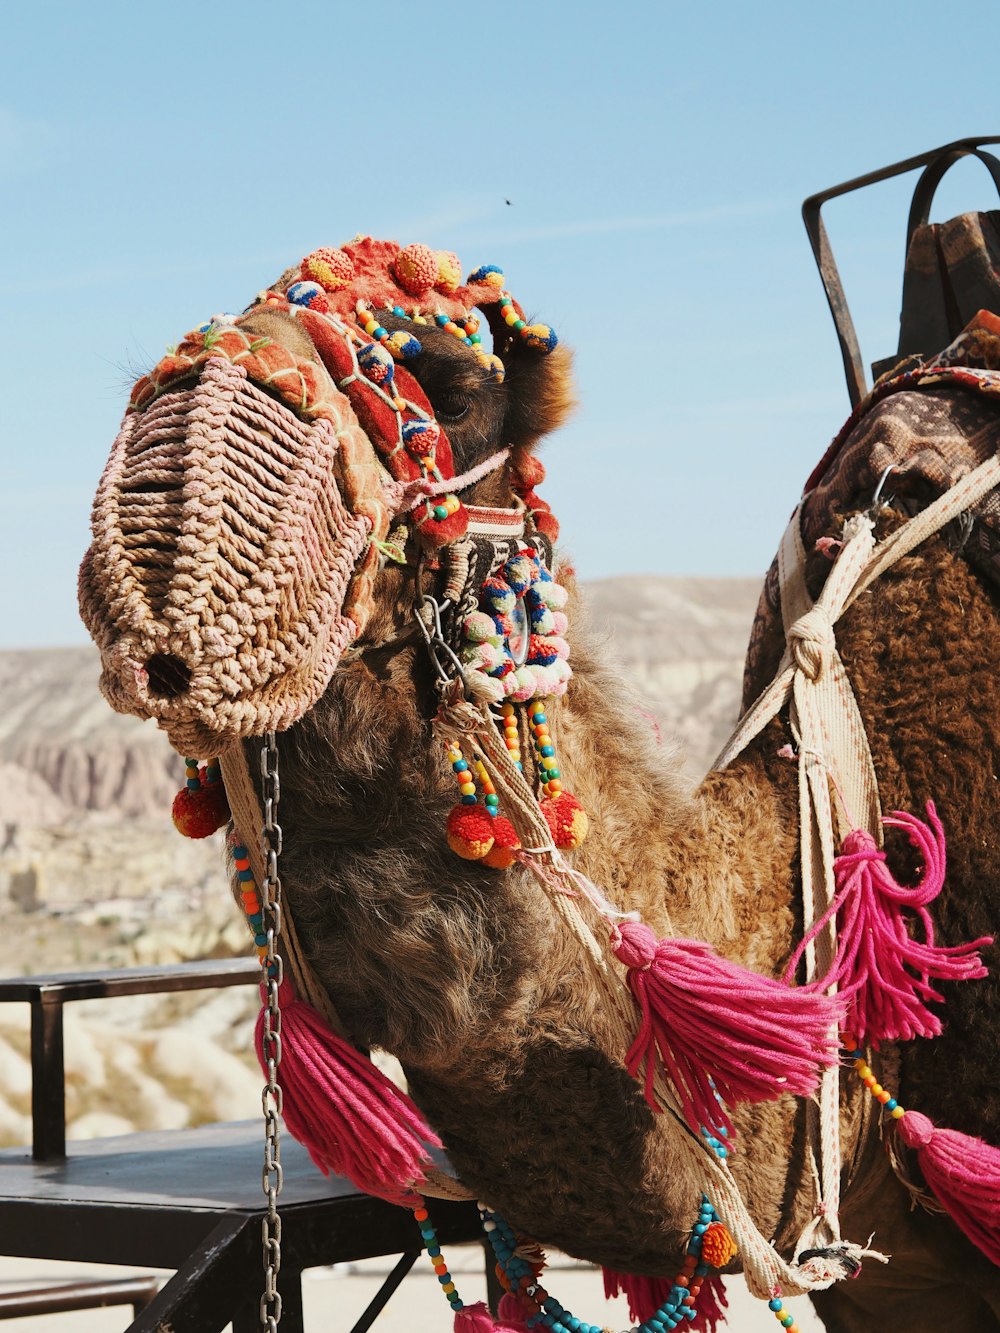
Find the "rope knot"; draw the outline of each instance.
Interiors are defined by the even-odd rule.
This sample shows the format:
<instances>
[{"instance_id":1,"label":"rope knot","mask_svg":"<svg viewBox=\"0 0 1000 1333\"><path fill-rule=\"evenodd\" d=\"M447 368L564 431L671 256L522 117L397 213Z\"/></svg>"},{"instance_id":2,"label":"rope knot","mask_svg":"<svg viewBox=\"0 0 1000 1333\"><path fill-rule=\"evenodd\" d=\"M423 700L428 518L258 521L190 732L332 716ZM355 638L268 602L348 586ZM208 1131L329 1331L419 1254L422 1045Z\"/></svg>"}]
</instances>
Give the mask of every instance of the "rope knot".
<instances>
[{"instance_id":1,"label":"rope knot","mask_svg":"<svg viewBox=\"0 0 1000 1333\"><path fill-rule=\"evenodd\" d=\"M788 632L788 640L796 666L811 680L818 680L828 666L836 643L833 625L828 612L819 606L815 606L792 624Z\"/></svg>"}]
</instances>

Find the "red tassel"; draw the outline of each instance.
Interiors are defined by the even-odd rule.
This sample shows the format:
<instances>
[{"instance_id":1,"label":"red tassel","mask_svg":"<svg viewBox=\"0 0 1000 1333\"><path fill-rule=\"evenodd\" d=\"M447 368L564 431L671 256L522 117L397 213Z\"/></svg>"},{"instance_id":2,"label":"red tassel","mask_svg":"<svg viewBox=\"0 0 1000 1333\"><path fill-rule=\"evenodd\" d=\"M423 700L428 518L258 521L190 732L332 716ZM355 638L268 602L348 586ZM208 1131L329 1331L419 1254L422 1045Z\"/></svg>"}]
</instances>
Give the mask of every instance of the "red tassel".
<instances>
[{"instance_id":1,"label":"red tassel","mask_svg":"<svg viewBox=\"0 0 1000 1333\"><path fill-rule=\"evenodd\" d=\"M931 827L907 813L895 812L884 820L885 825L904 829L925 863L919 882L913 887L901 886L890 872L885 852L879 850L870 834L861 829L850 831L834 864L836 894L826 913L811 929L790 962L785 979L792 975L805 946L836 911L838 933L837 952L829 974L817 986L823 991L835 983L848 1003L847 1024L860 1040L878 1046L881 1041L936 1036L943 1030L940 1018L926 1007L929 1001L943 1002L943 997L930 981L979 979L987 974L977 950L993 942L990 936L947 948L934 945L934 927L926 907L939 893L944 881L946 861L944 833L932 801L926 807ZM923 937L922 941L909 933L911 923Z\"/></svg>"},{"instance_id":2,"label":"red tassel","mask_svg":"<svg viewBox=\"0 0 1000 1333\"><path fill-rule=\"evenodd\" d=\"M498 1307L498 1318L502 1325L510 1328L513 1333L530 1333L527 1321L530 1311L526 1309L520 1300L511 1293L507 1292L501 1297Z\"/></svg>"},{"instance_id":3,"label":"red tassel","mask_svg":"<svg viewBox=\"0 0 1000 1333\"><path fill-rule=\"evenodd\" d=\"M278 1076L283 1096L282 1114L290 1134L305 1146L315 1164L324 1172L347 1177L362 1191L405 1206L414 1204L414 1189L424 1181L424 1167L429 1161L428 1148L442 1146L415 1106L370 1060L332 1031L315 1009L298 998L287 980L280 988L281 1024L281 1057ZM257 1021L255 1045L262 1068L267 1072L263 1044L264 1009Z\"/></svg>"},{"instance_id":4,"label":"red tassel","mask_svg":"<svg viewBox=\"0 0 1000 1333\"><path fill-rule=\"evenodd\" d=\"M698 1330L702 1333L716 1333L717 1329L726 1327L725 1311L729 1308L722 1276L712 1273L704 1279L697 1300L694 1318L687 1327L693 1330Z\"/></svg>"},{"instance_id":5,"label":"red tassel","mask_svg":"<svg viewBox=\"0 0 1000 1333\"><path fill-rule=\"evenodd\" d=\"M995 1264L1000 1266L1000 1150L980 1139L952 1130L937 1128L925 1115L908 1110L896 1123L897 1131L904 1144L916 1151L918 1163L930 1189L962 1231Z\"/></svg>"},{"instance_id":6,"label":"red tassel","mask_svg":"<svg viewBox=\"0 0 1000 1333\"><path fill-rule=\"evenodd\" d=\"M224 783L220 780L214 780L194 789L182 788L175 797L172 806L172 819L177 830L185 836L195 840L210 836L230 820L230 810Z\"/></svg>"},{"instance_id":7,"label":"red tassel","mask_svg":"<svg viewBox=\"0 0 1000 1333\"><path fill-rule=\"evenodd\" d=\"M629 970L627 981L641 1012L640 1029L626 1057L626 1068L634 1076L645 1066L645 1098L657 1110L653 1092L656 1054L673 1083L687 1121L693 1128L719 1126L734 1129L716 1094L726 1103L772 1100L784 1094L810 1095L817 1085L820 1068L836 1063L839 1002L812 989L793 987L728 962L702 941L669 938L661 941L642 923L624 921L613 930L613 951Z\"/></svg>"},{"instance_id":8,"label":"red tassel","mask_svg":"<svg viewBox=\"0 0 1000 1333\"><path fill-rule=\"evenodd\" d=\"M630 1318L639 1324L650 1319L671 1294L673 1283L670 1279L619 1272L602 1267L606 1299L613 1299L623 1294L627 1299Z\"/></svg>"},{"instance_id":9,"label":"red tassel","mask_svg":"<svg viewBox=\"0 0 1000 1333\"><path fill-rule=\"evenodd\" d=\"M669 1279L622 1273L603 1267L605 1297L612 1299L621 1294L626 1296L631 1319L639 1324L649 1320L670 1296L674 1283ZM695 1314L690 1322L685 1320L683 1327L713 1333L719 1325L724 1326L724 1312L728 1305L721 1276L713 1273L700 1279L694 1306Z\"/></svg>"}]
</instances>

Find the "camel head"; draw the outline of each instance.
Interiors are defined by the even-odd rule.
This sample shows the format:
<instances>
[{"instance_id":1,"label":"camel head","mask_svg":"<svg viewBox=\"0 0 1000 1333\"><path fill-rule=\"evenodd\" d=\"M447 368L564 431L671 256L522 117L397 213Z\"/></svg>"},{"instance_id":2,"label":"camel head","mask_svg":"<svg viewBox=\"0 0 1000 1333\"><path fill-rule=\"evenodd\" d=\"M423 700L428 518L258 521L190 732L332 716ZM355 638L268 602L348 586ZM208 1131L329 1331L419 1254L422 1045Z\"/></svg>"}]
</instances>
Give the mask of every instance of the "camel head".
<instances>
[{"instance_id":1,"label":"camel head","mask_svg":"<svg viewBox=\"0 0 1000 1333\"><path fill-rule=\"evenodd\" d=\"M463 286L455 255L360 236L340 249L320 249L286 272L240 316L218 315L190 333L136 386L93 504L93 540L80 569L80 611L102 654L101 690L116 710L156 719L178 751L205 756L249 735L288 728L318 700L346 650L389 639L399 626L405 577L419 566L442 571L485 509L515 511L520 528L552 540L556 522L534 489L544 472L531 451L538 439L563 421L573 403L568 354L547 326L528 323L493 265L476 270Z\"/></svg>"}]
</instances>

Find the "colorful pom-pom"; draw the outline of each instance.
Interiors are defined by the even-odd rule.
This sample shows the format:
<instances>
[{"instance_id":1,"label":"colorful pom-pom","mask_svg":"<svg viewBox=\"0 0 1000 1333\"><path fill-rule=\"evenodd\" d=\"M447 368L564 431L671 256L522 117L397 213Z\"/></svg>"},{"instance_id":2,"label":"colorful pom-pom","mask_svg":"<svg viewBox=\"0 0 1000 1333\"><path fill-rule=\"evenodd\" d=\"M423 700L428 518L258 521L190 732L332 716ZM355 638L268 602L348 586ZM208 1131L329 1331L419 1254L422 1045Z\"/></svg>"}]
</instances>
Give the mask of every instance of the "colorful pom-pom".
<instances>
[{"instance_id":1,"label":"colorful pom-pom","mask_svg":"<svg viewBox=\"0 0 1000 1333\"><path fill-rule=\"evenodd\" d=\"M558 344L558 339L553 329L542 324L527 325L520 330L521 337L532 350L547 354L551 352Z\"/></svg>"},{"instance_id":2,"label":"colorful pom-pom","mask_svg":"<svg viewBox=\"0 0 1000 1333\"><path fill-rule=\"evenodd\" d=\"M325 247L314 251L304 258L301 265L302 278L314 280L327 292L334 292L349 286L354 281L356 273L353 261L343 250Z\"/></svg>"},{"instance_id":3,"label":"colorful pom-pom","mask_svg":"<svg viewBox=\"0 0 1000 1333\"><path fill-rule=\"evenodd\" d=\"M507 583L514 594L519 595L525 593L530 586L537 573L537 565L527 556L517 556L507 561L503 569L503 575Z\"/></svg>"},{"instance_id":4,"label":"colorful pom-pom","mask_svg":"<svg viewBox=\"0 0 1000 1333\"><path fill-rule=\"evenodd\" d=\"M392 383L395 371L395 365L391 354L378 343L372 343L364 346L358 352L358 365L365 377L372 382L386 387Z\"/></svg>"},{"instance_id":5,"label":"colorful pom-pom","mask_svg":"<svg viewBox=\"0 0 1000 1333\"><path fill-rule=\"evenodd\" d=\"M465 859L479 860L489 853L494 843L493 818L482 806L459 804L452 808L447 821L447 841L451 850Z\"/></svg>"},{"instance_id":6,"label":"colorful pom-pom","mask_svg":"<svg viewBox=\"0 0 1000 1333\"><path fill-rule=\"evenodd\" d=\"M285 295L290 303L324 313L329 310L329 303L323 287L315 281L298 281L293 283L287 288Z\"/></svg>"},{"instance_id":7,"label":"colorful pom-pom","mask_svg":"<svg viewBox=\"0 0 1000 1333\"><path fill-rule=\"evenodd\" d=\"M486 285L501 290L505 284L504 272L497 266L493 265L482 265L470 274L467 281L471 285Z\"/></svg>"},{"instance_id":8,"label":"colorful pom-pom","mask_svg":"<svg viewBox=\"0 0 1000 1333\"><path fill-rule=\"evenodd\" d=\"M500 357L492 353L477 351L477 358L490 379L494 379L498 383L503 383L505 376L505 367Z\"/></svg>"},{"instance_id":9,"label":"colorful pom-pom","mask_svg":"<svg viewBox=\"0 0 1000 1333\"><path fill-rule=\"evenodd\" d=\"M493 639L498 639L494 622L491 616L484 612L476 611L468 615L463 624L463 630L466 638L476 644Z\"/></svg>"},{"instance_id":10,"label":"colorful pom-pom","mask_svg":"<svg viewBox=\"0 0 1000 1333\"><path fill-rule=\"evenodd\" d=\"M435 284L438 290L446 294L452 294L461 284L461 266L457 255L452 252L440 250L436 252L437 264L437 278Z\"/></svg>"},{"instance_id":11,"label":"colorful pom-pom","mask_svg":"<svg viewBox=\"0 0 1000 1333\"><path fill-rule=\"evenodd\" d=\"M552 834L556 846L563 849L571 850L579 846L586 838L589 828L589 821L586 813L578 800L566 791L561 791L554 797L544 797L540 804L540 808Z\"/></svg>"},{"instance_id":12,"label":"colorful pom-pom","mask_svg":"<svg viewBox=\"0 0 1000 1333\"><path fill-rule=\"evenodd\" d=\"M438 280L438 257L429 247L416 243L402 249L396 257L394 263L394 274L401 287L411 296L420 297L430 290Z\"/></svg>"},{"instance_id":13,"label":"colorful pom-pom","mask_svg":"<svg viewBox=\"0 0 1000 1333\"><path fill-rule=\"evenodd\" d=\"M408 332L401 330L393 333L389 337L387 345L391 350L394 357L401 360L411 359L421 353L422 346L418 339Z\"/></svg>"},{"instance_id":14,"label":"colorful pom-pom","mask_svg":"<svg viewBox=\"0 0 1000 1333\"><path fill-rule=\"evenodd\" d=\"M227 823L230 817L230 812L224 784L219 780L194 789L184 788L177 793L172 806L172 818L175 826L181 834L192 839L201 839L209 836Z\"/></svg>"},{"instance_id":15,"label":"colorful pom-pom","mask_svg":"<svg viewBox=\"0 0 1000 1333\"><path fill-rule=\"evenodd\" d=\"M482 859L485 865L498 869L507 869L516 859L514 853L521 848L521 843L511 822L503 816L497 816L492 819L492 830L494 838L494 845Z\"/></svg>"},{"instance_id":16,"label":"colorful pom-pom","mask_svg":"<svg viewBox=\"0 0 1000 1333\"><path fill-rule=\"evenodd\" d=\"M485 581L482 587L481 596L486 605L497 615L507 615L512 611L516 603L516 593L502 577L492 576Z\"/></svg>"},{"instance_id":17,"label":"colorful pom-pom","mask_svg":"<svg viewBox=\"0 0 1000 1333\"><path fill-rule=\"evenodd\" d=\"M434 450L440 438L440 428L435 420L419 418L405 421L402 427L402 435L404 444L408 451L417 457L423 457Z\"/></svg>"}]
</instances>

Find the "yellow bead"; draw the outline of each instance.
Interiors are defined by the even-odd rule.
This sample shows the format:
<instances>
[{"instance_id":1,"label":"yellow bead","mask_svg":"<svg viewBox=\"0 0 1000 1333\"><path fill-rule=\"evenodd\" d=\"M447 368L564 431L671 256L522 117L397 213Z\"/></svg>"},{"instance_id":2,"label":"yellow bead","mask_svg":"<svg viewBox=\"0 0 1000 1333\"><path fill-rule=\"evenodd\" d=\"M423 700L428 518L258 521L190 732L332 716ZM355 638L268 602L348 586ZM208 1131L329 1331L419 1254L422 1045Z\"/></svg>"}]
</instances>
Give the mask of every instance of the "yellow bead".
<instances>
[{"instance_id":1,"label":"yellow bead","mask_svg":"<svg viewBox=\"0 0 1000 1333\"><path fill-rule=\"evenodd\" d=\"M475 785L472 783L463 783L460 787L460 791L462 795L474 795L476 791Z\"/></svg>"},{"instance_id":2,"label":"yellow bead","mask_svg":"<svg viewBox=\"0 0 1000 1333\"><path fill-rule=\"evenodd\" d=\"M905 1107L897 1106L891 1112L892 1118L901 1119L905 1113Z\"/></svg>"},{"instance_id":3,"label":"yellow bead","mask_svg":"<svg viewBox=\"0 0 1000 1333\"><path fill-rule=\"evenodd\" d=\"M444 1293L449 1294L453 1293L456 1289L454 1282L449 1282L441 1285Z\"/></svg>"},{"instance_id":4,"label":"yellow bead","mask_svg":"<svg viewBox=\"0 0 1000 1333\"><path fill-rule=\"evenodd\" d=\"M873 1076L872 1071L865 1062L862 1061L857 1067L860 1077L864 1080Z\"/></svg>"},{"instance_id":5,"label":"yellow bead","mask_svg":"<svg viewBox=\"0 0 1000 1333\"><path fill-rule=\"evenodd\" d=\"M877 1098L883 1090L882 1086L879 1083L875 1082L870 1088L871 1095Z\"/></svg>"}]
</instances>

